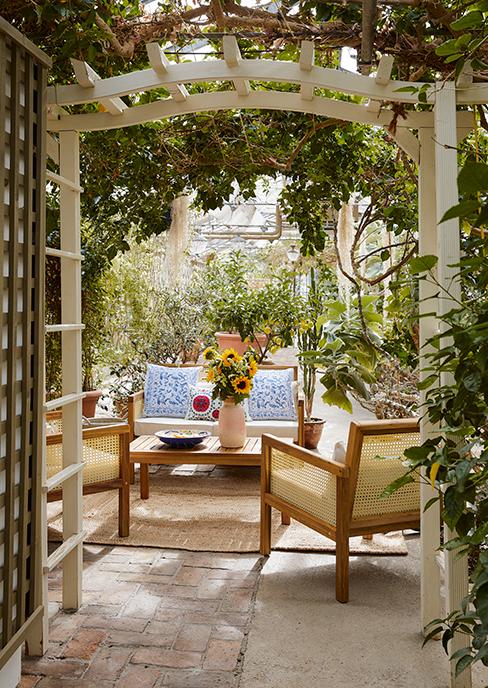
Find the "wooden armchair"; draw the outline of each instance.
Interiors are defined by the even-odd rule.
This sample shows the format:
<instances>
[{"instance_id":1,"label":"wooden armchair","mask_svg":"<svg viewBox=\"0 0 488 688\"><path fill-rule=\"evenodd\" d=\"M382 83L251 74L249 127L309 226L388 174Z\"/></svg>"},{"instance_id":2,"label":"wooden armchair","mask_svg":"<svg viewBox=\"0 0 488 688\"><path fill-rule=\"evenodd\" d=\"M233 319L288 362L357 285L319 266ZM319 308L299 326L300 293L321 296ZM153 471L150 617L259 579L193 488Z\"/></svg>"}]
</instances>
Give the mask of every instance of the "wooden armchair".
<instances>
[{"instance_id":1,"label":"wooden armchair","mask_svg":"<svg viewBox=\"0 0 488 688\"><path fill-rule=\"evenodd\" d=\"M351 422L345 463L323 458L318 454L268 435L263 436L261 483L261 554L269 555L271 547L271 506L279 510L336 542L336 600L347 603L349 596L349 537L419 527L420 518L419 482L408 484L390 496L382 498L381 494L390 483L406 472L401 460L405 449L419 444L419 427L416 418L362 423Z\"/></svg>"},{"instance_id":2,"label":"wooden armchair","mask_svg":"<svg viewBox=\"0 0 488 688\"><path fill-rule=\"evenodd\" d=\"M129 426L125 422L97 427L91 427L83 429L83 494L90 494L115 489L119 490L119 537L127 537L129 532ZM46 471L48 479L63 469L62 426L62 411L57 411L46 414L47 431L46 438ZM55 486L47 495L48 501L56 501L61 498L62 490Z\"/></svg>"}]
</instances>

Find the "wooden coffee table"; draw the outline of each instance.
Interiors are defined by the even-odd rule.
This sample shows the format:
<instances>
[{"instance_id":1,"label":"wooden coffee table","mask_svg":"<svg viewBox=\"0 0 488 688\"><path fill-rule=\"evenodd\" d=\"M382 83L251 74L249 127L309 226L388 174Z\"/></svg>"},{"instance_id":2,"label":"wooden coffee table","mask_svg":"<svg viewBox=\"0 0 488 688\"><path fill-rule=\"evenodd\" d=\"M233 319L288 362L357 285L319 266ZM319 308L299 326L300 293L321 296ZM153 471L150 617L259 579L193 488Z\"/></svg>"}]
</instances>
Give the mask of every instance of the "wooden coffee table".
<instances>
[{"instance_id":1,"label":"wooden coffee table","mask_svg":"<svg viewBox=\"0 0 488 688\"><path fill-rule=\"evenodd\" d=\"M221 447L218 437L210 437L193 449L177 449L166 447L152 435L150 436L141 436L133 440L130 445L130 463L140 463L140 499L149 499L149 475L148 468L149 464L171 465L180 464L202 464L248 466L261 466L261 437L248 438L243 447L229 449Z\"/></svg>"}]
</instances>

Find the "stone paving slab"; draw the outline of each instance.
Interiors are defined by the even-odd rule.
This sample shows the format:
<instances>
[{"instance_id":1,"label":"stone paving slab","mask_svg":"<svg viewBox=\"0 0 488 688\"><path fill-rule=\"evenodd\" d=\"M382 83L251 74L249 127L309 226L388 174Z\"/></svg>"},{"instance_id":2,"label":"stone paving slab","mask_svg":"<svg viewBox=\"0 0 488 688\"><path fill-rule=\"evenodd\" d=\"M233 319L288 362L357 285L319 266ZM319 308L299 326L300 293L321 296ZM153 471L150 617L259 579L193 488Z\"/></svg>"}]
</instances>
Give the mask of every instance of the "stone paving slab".
<instances>
[{"instance_id":1,"label":"stone paving slab","mask_svg":"<svg viewBox=\"0 0 488 688\"><path fill-rule=\"evenodd\" d=\"M153 549L88 545L84 549L83 606L75 613L55 612L50 620L49 649L43 658L23 657L21 688L179 688L237 688L262 562L260 556ZM62 578L58 568L50 574L51 607L59 608Z\"/></svg>"}]
</instances>

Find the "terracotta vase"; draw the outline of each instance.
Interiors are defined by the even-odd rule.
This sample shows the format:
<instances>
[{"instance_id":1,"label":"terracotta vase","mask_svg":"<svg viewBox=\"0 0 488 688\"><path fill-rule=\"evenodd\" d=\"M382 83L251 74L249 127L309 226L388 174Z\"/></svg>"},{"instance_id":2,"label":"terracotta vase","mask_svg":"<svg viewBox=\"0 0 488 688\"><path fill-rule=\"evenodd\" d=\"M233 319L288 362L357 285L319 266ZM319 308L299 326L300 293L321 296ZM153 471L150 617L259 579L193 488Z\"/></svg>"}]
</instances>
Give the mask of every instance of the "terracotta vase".
<instances>
[{"instance_id":1,"label":"terracotta vase","mask_svg":"<svg viewBox=\"0 0 488 688\"><path fill-rule=\"evenodd\" d=\"M228 348L232 348L236 350L239 355L243 355L250 345L259 352L260 350L265 348L267 340L267 335L263 334L257 335L256 339L251 342L243 342L239 334L224 332L218 332L215 334L218 344L219 350L222 351Z\"/></svg>"},{"instance_id":2,"label":"terracotta vase","mask_svg":"<svg viewBox=\"0 0 488 688\"><path fill-rule=\"evenodd\" d=\"M219 413L218 428L218 434L222 448L235 448L242 447L246 440L246 428L244 408L241 404L236 404L233 398L229 398L224 401Z\"/></svg>"},{"instance_id":3,"label":"terracotta vase","mask_svg":"<svg viewBox=\"0 0 488 688\"><path fill-rule=\"evenodd\" d=\"M325 422L325 420L317 418L311 418L311 421L304 421L304 444L305 448L310 449L316 449L318 445L321 438L322 433Z\"/></svg>"},{"instance_id":4,"label":"terracotta vase","mask_svg":"<svg viewBox=\"0 0 488 688\"><path fill-rule=\"evenodd\" d=\"M102 395L102 392L99 390L92 390L86 392L84 397L82 401L82 413L84 417L90 418L94 417L96 412L96 406L99 399Z\"/></svg>"}]
</instances>

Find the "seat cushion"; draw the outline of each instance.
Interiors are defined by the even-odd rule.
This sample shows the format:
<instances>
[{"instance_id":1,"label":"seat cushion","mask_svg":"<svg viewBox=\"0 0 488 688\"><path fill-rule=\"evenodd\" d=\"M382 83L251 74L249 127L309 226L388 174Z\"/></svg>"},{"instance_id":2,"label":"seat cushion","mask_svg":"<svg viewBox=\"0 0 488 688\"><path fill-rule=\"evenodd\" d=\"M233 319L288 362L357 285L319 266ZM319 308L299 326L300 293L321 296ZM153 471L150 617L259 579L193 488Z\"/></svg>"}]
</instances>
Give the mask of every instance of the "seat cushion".
<instances>
[{"instance_id":1,"label":"seat cushion","mask_svg":"<svg viewBox=\"0 0 488 688\"><path fill-rule=\"evenodd\" d=\"M196 384L201 367L171 367L148 364L144 394L144 415L150 417L163 416L177 418L184 418L188 410L190 397L190 386Z\"/></svg>"},{"instance_id":2,"label":"seat cushion","mask_svg":"<svg viewBox=\"0 0 488 688\"><path fill-rule=\"evenodd\" d=\"M200 431L210 431L213 435L217 434L218 423L212 421L188 420L184 418L162 417L143 417L138 419L134 423L134 431L135 435L151 435L160 430L176 429L180 429Z\"/></svg>"},{"instance_id":3,"label":"seat cushion","mask_svg":"<svg viewBox=\"0 0 488 688\"><path fill-rule=\"evenodd\" d=\"M139 418L134 423L134 429L135 435L150 435L155 433L156 431L170 429L205 430L211 432L214 436L218 435L218 423L210 421L186 420L186 419L162 417L155 417L151 418ZM297 423L294 421L248 421L246 424L246 430L248 437L259 437L263 434L271 434L281 437L289 437L297 440Z\"/></svg>"}]
</instances>

